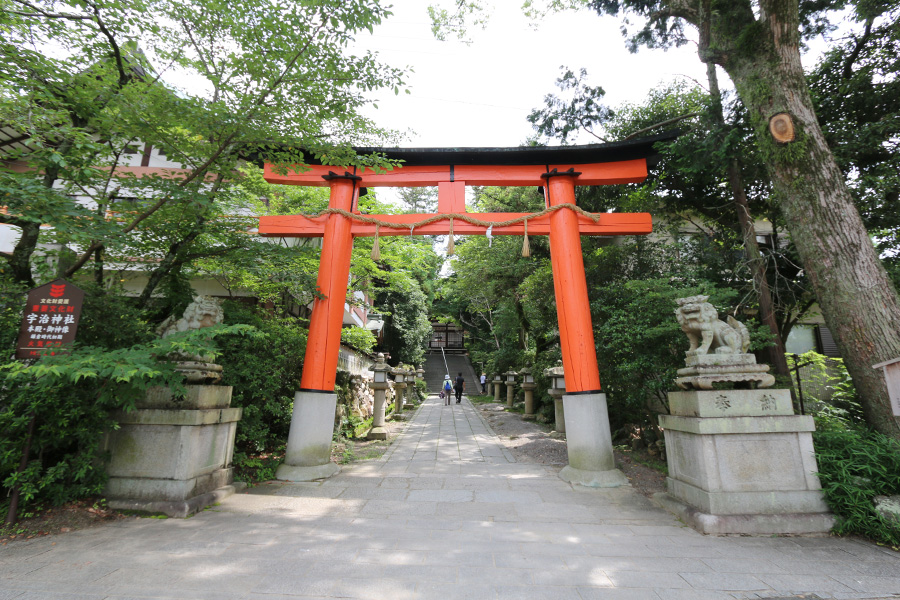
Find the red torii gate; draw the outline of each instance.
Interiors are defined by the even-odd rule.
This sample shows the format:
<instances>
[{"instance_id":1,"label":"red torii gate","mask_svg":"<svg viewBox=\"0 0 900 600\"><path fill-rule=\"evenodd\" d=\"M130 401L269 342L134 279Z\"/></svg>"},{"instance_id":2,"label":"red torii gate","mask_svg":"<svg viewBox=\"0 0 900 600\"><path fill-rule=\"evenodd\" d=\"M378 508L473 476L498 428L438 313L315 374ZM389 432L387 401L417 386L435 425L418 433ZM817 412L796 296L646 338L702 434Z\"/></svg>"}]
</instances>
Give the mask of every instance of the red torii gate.
<instances>
[{"instance_id":1,"label":"red torii gate","mask_svg":"<svg viewBox=\"0 0 900 600\"><path fill-rule=\"evenodd\" d=\"M575 207L574 185L603 185L642 182L646 177L655 142L675 137L667 134L612 144L550 148L454 149L357 149L360 154L375 152L403 161L403 166L387 172L311 164L307 171L279 174L267 163L264 176L269 183L330 187L329 211L315 218L301 215L260 217L259 234L272 237L324 237L317 285L322 297L314 301L300 390L296 396L285 464L279 470L279 479L307 480L331 475L340 469L330 462L331 425L336 398L333 392L338 360L343 311L346 298L353 238L386 235L484 234L488 226L466 222L465 186L542 186L550 213L531 217L526 213L473 213L479 222L500 223L516 219L528 220L527 235L549 235L554 284L568 402L589 401L566 409L570 480L588 485L617 485L624 482L622 474L602 475L614 469L605 398L601 391L580 240L581 235L645 235L652 231L651 215L644 213L585 213ZM356 207L360 188L438 186L438 212L434 214L362 215ZM492 226L492 235L526 235L525 223Z\"/></svg>"}]
</instances>

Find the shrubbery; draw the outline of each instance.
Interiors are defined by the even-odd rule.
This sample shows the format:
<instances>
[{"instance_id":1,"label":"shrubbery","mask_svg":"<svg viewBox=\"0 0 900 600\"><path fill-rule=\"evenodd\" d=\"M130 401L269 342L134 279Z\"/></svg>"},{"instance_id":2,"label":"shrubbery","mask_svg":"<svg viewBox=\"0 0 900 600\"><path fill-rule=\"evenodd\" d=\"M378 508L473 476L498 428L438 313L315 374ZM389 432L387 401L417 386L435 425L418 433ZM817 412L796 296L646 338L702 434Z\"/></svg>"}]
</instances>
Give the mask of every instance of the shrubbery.
<instances>
[{"instance_id":1,"label":"shrubbery","mask_svg":"<svg viewBox=\"0 0 900 600\"><path fill-rule=\"evenodd\" d=\"M231 407L243 407L243 416L237 427L236 442L236 463L246 454L253 454L275 449L286 441L289 431L295 392L299 389L307 337L306 325L294 318L275 316L268 311L227 301L224 306L226 324L252 324L261 335L254 337L230 337L221 341L219 362L224 368L223 385L234 386Z\"/></svg>"},{"instance_id":2,"label":"shrubbery","mask_svg":"<svg viewBox=\"0 0 900 600\"><path fill-rule=\"evenodd\" d=\"M684 368L688 341L675 317L676 299L700 294L709 295L711 303L718 308L732 306L735 294L731 290L718 288L707 281L693 287L675 287L668 279L631 280L629 282L595 288L596 299L592 303L592 314L601 382L607 395L612 431L631 425L656 427L656 408L668 412L668 391L673 390L678 368ZM745 323L753 333L755 323Z\"/></svg>"},{"instance_id":3,"label":"shrubbery","mask_svg":"<svg viewBox=\"0 0 900 600\"><path fill-rule=\"evenodd\" d=\"M171 387L177 394L182 389L182 377L166 359L171 353L216 355L213 338L224 333L248 332L249 328L242 326L224 327L220 326L181 334L113 350L89 346L77 348L67 355L46 356L34 363L12 362L0 366L0 432L0 481L9 492L0 506L6 507L18 488L21 505L43 503L58 504L101 492L106 480L106 473L98 457L102 457L103 433L118 426L113 417L116 410L131 410L149 387L159 385Z\"/></svg>"},{"instance_id":4,"label":"shrubbery","mask_svg":"<svg viewBox=\"0 0 900 600\"><path fill-rule=\"evenodd\" d=\"M867 537L879 543L900 547L900 524L886 520L875 511L875 497L900 495L900 442L865 427L857 395L851 383L843 362L838 359L829 359L810 351L796 359L800 364L812 363L812 377L821 379L820 389L828 389L831 398L814 398L806 405L815 419L816 431L813 436L820 479L827 504L837 518L833 532L837 534L855 534Z\"/></svg>"},{"instance_id":5,"label":"shrubbery","mask_svg":"<svg viewBox=\"0 0 900 600\"><path fill-rule=\"evenodd\" d=\"M423 402L427 399L428 395L427 383L422 379L415 379L415 393L419 403Z\"/></svg>"},{"instance_id":6,"label":"shrubbery","mask_svg":"<svg viewBox=\"0 0 900 600\"><path fill-rule=\"evenodd\" d=\"M827 503L838 519L833 532L839 534L859 534L878 542L896 547L900 546L900 524L886 520L874 510L874 501L877 496L900 495L900 443L880 433L853 428L840 429L826 428L815 433L814 438L820 478Z\"/></svg>"},{"instance_id":7,"label":"shrubbery","mask_svg":"<svg viewBox=\"0 0 900 600\"><path fill-rule=\"evenodd\" d=\"M364 328L356 326L352 326L341 329L341 342L366 353L371 353L376 344L377 340L372 332Z\"/></svg>"}]
</instances>

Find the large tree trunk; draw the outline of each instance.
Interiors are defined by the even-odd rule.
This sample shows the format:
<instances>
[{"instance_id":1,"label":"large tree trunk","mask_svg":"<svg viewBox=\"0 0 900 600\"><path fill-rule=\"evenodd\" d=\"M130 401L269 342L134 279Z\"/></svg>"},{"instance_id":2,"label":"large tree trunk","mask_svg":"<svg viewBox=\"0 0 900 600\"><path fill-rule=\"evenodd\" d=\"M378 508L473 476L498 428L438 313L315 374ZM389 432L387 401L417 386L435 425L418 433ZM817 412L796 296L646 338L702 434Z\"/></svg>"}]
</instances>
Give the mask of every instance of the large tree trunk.
<instances>
[{"instance_id":1,"label":"large tree trunk","mask_svg":"<svg viewBox=\"0 0 900 600\"><path fill-rule=\"evenodd\" d=\"M731 189L742 237L747 264L752 276L754 290L756 291L760 321L769 328L773 344L765 350L769 358L768 362L774 367L776 373L786 378L791 378L785 355L785 347L777 323L764 261L760 252L753 218L751 214L741 171L741 164L737 158L728 158L727 175ZM720 130L717 136L721 144L726 125L715 63L707 61L707 74L713 106L713 115Z\"/></svg>"},{"instance_id":2,"label":"large tree trunk","mask_svg":"<svg viewBox=\"0 0 900 600\"><path fill-rule=\"evenodd\" d=\"M25 284L32 288L35 284L32 273L31 262L31 258L36 248L40 234L40 223L25 223L20 227L21 235L13 251L8 260L8 267L14 280Z\"/></svg>"},{"instance_id":3,"label":"large tree trunk","mask_svg":"<svg viewBox=\"0 0 900 600\"><path fill-rule=\"evenodd\" d=\"M900 439L900 423L892 414L887 388L882 373L871 368L873 364L900 356L900 302L863 224L839 169L819 127L801 66L799 48L799 19L796 1L784 0L762 1L754 39L721 54L718 59L732 79L743 102L750 112L759 145L770 171L779 205L785 217L788 229L816 295L827 325L831 330L861 398L867 423L884 433ZM795 140L787 143L776 142L769 130L769 119L779 113L786 113L792 119L796 134Z\"/></svg>"},{"instance_id":4,"label":"large tree trunk","mask_svg":"<svg viewBox=\"0 0 900 600\"><path fill-rule=\"evenodd\" d=\"M186 254L192 243L201 233L200 229L205 219L198 219L197 228L191 231L183 238L171 244L167 253L153 271L149 274L148 281L138 299L137 304L141 309L146 308L155 290L169 274L180 268L184 260L179 258Z\"/></svg>"}]
</instances>

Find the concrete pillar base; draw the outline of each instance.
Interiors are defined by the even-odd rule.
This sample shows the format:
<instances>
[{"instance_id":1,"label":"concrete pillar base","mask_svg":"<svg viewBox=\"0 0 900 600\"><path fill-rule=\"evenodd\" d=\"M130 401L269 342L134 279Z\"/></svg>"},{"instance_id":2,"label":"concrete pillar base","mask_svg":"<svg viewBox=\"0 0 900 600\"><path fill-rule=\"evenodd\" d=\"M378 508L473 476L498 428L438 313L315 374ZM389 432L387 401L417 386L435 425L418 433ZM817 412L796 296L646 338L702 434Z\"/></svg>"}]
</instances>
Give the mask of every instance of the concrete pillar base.
<instances>
[{"instance_id":1,"label":"concrete pillar base","mask_svg":"<svg viewBox=\"0 0 900 600\"><path fill-rule=\"evenodd\" d=\"M536 420L536 415L534 414L525 414L522 416L523 420L532 420L530 421Z\"/></svg>"},{"instance_id":2,"label":"concrete pillar base","mask_svg":"<svg viewBox=\"0 0 900 600\"><path fill-rule=\"evenodd\" d=\"M328 464L309 466L297 466L285 464L280 465L276 471L276 478L283 481L300 482L311 481L328 478L340 472L341 468L337 464L329 462Z\"/></svg>"},{"instance_id":3,"label":"concrete pillar base","mask_svg":"<svg viewBox=\"0 0 900 600\"><path fill-rule=\"evenodd\" d=\"M573 484L596 488L612 488L630 484L625 475L617 469L602 471L588 471L566 466L559 472L559 477L563 480Z\"/></svg>"},{"instance_id":4,"label":"concrete pillar base","mask_svg":"<svg viewBox=\"0 0 900 600\"><path fill-rule=\"evenodd\" d=\"M569 465L560 473L560 477L569 482L590 487L616 487L627 483L627 479L615 466L605 394L598 392L567 394L563 396Z\"/></svg>"},{"instance_id":5,"label":"concrete pillar base","mask_svg":"<svg viewBox=\"0 0 900 600\"><path fill-rule=\"evenodd\" d=\"M337 397L335 393L303 390L296 392L292 418L287 445L285 461L276 472L276 476L279 480L294 481L309 481L331 476L340 471L339 467L331 462L331 448Z\"/></svg>"},{"instance_id":6,"label":"concrete pillar base","mask_svg":"<svg viewBox=\"0 0 900 600\"><path fill-rule=\"evenodd\" d=\"M366 436L366 439L371 440L386 440L388 437L388 433L386 427L380 426L382 427L374 427L370 429Z\"/></svg>"}]
</instances>

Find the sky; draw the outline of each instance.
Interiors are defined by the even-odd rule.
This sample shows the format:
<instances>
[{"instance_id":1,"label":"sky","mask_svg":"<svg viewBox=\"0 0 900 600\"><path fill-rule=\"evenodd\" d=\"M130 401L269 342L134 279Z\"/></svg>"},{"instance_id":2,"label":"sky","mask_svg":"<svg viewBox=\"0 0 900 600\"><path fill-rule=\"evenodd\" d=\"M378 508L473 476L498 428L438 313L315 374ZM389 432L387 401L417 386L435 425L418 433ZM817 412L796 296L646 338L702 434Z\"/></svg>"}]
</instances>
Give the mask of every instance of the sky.
<instances>
[{"instance_id":1,"label":"sky","mask_svg":"<svg viewBox=\"0 0 900 600\"><path fill-rule=\"evenodd\" d=\"M560 66L587 69L590 85L600 85L606 92L606 103L612 107L624 102L640 103L650 89L680 77L705 82L705 68L697 57L695 44L667 51L643 49L635 55L628 52L619 29L621 22L617 17L602 17L588 10L565 12L548 16L535 24L522 14L521 0L495 0L487 29L470 28L471 45L454 40L439 42L432 37L426 7L430 0L394 0L393 15L370 35L359 35L360 46L379 52L381 59L396 67L410 65L415 70L408 79L410 94L386 92L377 98L378 108L369 113L381 126L411 133L403 147L517 147L535 133L526 118L531 110L543 107L545 94L557 92L554 83L561 73ZM597 139L584 135L577 143L597 143Z\"/></svg>"}]
</instances>

